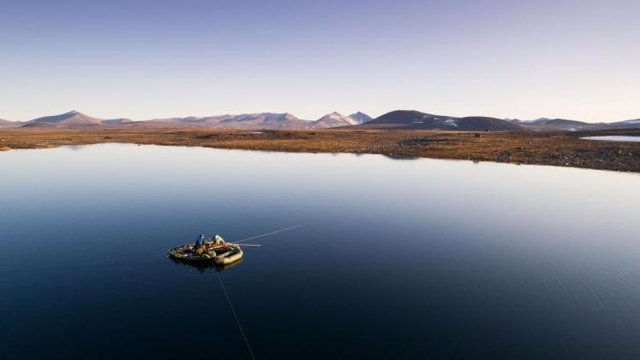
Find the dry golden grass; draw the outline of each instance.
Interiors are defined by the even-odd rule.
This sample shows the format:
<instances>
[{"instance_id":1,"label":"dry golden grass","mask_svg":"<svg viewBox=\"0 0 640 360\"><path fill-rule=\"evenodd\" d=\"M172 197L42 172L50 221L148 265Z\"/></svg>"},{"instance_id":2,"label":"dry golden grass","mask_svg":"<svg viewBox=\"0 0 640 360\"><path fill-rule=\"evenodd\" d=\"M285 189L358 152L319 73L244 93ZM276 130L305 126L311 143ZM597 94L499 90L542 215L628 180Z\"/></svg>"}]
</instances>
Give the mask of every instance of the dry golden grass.
<instances>
[{"instance_id":1,"label":"dry golden grass","mask_svg":"<svg viewBox=\"0 0 640 360\"><path fill-rule=\"evenodd\" d=\"M106 143L126 143L183 146L198 146L222 148L296 152L333 152L382 154L393 157L422 157L551 165L640 172L640 143L605 142L581 140L580 136L611 134L625 134L640 135L640 130L586 132L582 133L538 132L507 133L414 131L352 130L267 131L259 132L251 131L175 128L171 129L71 129L18 129L0 130L0 150L42 148L72 145Z\"/></svg>"}]
</instances>

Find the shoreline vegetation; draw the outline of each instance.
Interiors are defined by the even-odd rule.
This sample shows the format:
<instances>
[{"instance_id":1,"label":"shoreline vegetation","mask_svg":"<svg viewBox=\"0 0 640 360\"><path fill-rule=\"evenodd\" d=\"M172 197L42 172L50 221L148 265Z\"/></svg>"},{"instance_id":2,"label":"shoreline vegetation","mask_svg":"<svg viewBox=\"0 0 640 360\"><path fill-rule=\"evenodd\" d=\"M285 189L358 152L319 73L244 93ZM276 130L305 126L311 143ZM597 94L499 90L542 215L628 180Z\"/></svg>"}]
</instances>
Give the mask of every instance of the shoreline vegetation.
<instances>
[{"instance_id":1,"label":"shoreline vegetation","mask_svg":"<svg viewBox=\"0 0 640 360\"><path fill-rule=\"evenodd\" d=\"M631 135L640 136L640 129L564 132L471 132L420 130L353 130L349 129L321 130L265 130L261 131L181 128L159 129L0 129L0 150L50 148L68 145L85 145L105 143L122 143L176 146L197 146L217 148L291 152L377 154L397 158L434 158L561 166L630 172L640 172L640 143L584 140L580 137L603 135Z\"/></svg>"}]
</instances>

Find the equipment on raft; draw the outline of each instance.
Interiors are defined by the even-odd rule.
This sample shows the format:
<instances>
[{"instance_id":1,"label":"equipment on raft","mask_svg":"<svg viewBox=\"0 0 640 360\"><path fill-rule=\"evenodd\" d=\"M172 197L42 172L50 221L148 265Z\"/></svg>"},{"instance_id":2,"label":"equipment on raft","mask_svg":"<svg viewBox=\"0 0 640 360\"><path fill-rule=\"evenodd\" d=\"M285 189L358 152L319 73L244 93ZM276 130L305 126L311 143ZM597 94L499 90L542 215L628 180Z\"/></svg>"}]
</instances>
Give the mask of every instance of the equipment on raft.
<instances>
[{"instance_id":1,"label":"equipment on raft","mask_svg":"<svg viewBox=\"0 0 640 360\"><path fill-rule=\"evenodd\" d=\"M225 242L218 234L212 241L204 241L200 244L192 244L176 247L169 251L169 257L186 262L203 263L214 263L220 265L227 265L240 260L243 256L243 252L239 245Z\"/></svg>"}]
</instances>

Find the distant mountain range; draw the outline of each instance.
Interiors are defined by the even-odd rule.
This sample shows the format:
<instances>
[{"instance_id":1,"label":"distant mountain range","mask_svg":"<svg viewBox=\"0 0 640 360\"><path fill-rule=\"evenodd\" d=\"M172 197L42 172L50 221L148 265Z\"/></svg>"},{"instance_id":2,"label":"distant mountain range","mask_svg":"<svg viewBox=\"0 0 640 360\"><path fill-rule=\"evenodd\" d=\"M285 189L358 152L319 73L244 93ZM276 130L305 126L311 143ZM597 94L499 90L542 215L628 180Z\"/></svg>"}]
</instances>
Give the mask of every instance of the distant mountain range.
<instances>
[{"instance_id":1,"label":"distant mountain range","mask_svg":"<svg viewBox=\"0 0 640 360\"><path fill-rule=\"evenodd\" d=\"M314 121L300 119L289 113L263 113L232 115L223 115L204 117L166 118L141 121L133 121L127 118L107 119L95 118L77 111L72 111L62 114L42 117L24 122L16 122L0 120L0 127L27 128L68 128L72 129L85 128L118 127L150 128L179 127L227 128L232 129L318 129L356 125L371 119L368 115L360 112L347 116L334 112Z\"/></svg>"},{"instance_id":2,"label":"distant mountain range","mask_svg":"<svg viewBox=\"0 0 640 360\"><path fill-rule=\"evenodd\" d=\"M609 129L623 129L640 128L640 119L628 120L609 123L588 123L575 120L561 119L539 118L540 119L526 121L526 120L511 119L509 121L525 128L537 131L548 131L552 130L571 131L606 130Z\"/></svg>"},{"instance_id":3,"label":"distant mountain range","mask_svg":"<svg viewBox=\"0 0 640 360\"><path fill-rule=\"evenodd\" d=\"M610 123L589 123L573 120L541 118L534 120L502 119L481 116L457 117L430 114L417 111L405 110L399 110L390 112L370 121L354 127L364 129L376 129L409 130L415 129L461 131L480 131L484 130L495 131L579 131L640 128L640 119L628 120Z\"/></svg>"},{"instance_id":4,"label":"distant mountain range","mask_svg":"<svg viewBox=\"0 0 640 360\"><path fill-rule=\"evenodd\" d=\"M255 114L225 115L202 117L171 118L163 119L155 119L144 121L139 121L131 124L131 126L138 127L193 127L216 128L243 129L303 129L311 126L311 122L299 119L290 113L257 113Z\"/></svg>"},{"instance_id":5,"label":"distant mountain range","mask_svg":"<svg viewBox=\"0 0 640 360\"><path fill-rule=\"evenodd\" d=\"M346 115L335 112L326 115L317 120L303 120L289 113L261 113L199 117L181 117L133 121L127 118L105 119L95 118L77 111L72 111L62 114L42 117L24 122L15 122L0 119L0 128L57 128L70 129L93 128L161 128L184 127L258 130L262 129L271 130L319 129L334 128L408 130L417 129L459 131L524 131L528 130L539 131L571 131L640 128L640 119L629 120L610 123L588 123L574 120L541 118L534 120L502 119L481 116L459 117L432 114L409 110L396 110L374 119L362 112Z\"/></svg>"}]
</instances>

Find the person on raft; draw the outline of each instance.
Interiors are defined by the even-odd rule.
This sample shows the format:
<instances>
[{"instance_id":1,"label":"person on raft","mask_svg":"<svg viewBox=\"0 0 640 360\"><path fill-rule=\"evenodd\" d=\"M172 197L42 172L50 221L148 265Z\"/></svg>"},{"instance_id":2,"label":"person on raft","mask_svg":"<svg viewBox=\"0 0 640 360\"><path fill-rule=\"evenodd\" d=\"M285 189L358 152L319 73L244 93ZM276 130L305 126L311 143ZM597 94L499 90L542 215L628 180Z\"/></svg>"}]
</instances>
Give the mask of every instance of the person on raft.
<instances>
[{"instance_id":1,"label":"person on raft","mask_svg":"<svg viewBox=\"0 0 640 360\"><path fill-rule=\"evenodd\" d=\"M196 241L194 249L194 252L199 255L203 253L204 251L204 244L205 238L203 234L200 234Z\"/></svg>"},{"instance_id":2,"label":"person on raft","mask_svg":"<svg viewBox=\"0 0 640 360\"><path fill-rule=\"evenodd\" d=\"M223 244L223 241L219 234L215 234L212 239L215 245L219 245Z\"/></svg>"}]
</instances>

